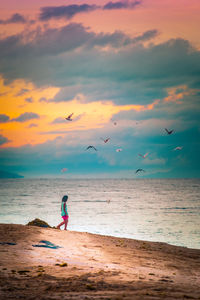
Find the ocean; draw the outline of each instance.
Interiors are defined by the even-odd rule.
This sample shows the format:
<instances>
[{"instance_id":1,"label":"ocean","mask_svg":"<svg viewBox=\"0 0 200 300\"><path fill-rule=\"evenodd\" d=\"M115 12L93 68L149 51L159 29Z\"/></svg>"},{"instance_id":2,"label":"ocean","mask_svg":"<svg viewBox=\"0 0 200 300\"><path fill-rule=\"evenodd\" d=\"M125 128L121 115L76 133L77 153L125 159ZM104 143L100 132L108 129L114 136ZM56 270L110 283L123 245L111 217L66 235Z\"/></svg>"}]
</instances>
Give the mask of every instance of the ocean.
<instances>
[{"instance_id":1,"label":"ocean","mask_svg":"<svg viewBox=\"0 0 200 300\"><path fill-rule=\"evenodd\" d=\"M7 223L26 224L35 218L39 218L54 226L61 222L60 209L62 196L66 194L69 196L68 203L69 221L68 230L79 231L130 238L149 241L164 242L174 245L183 246L190 248L200 249L200 179L86 179L75 180L63 179L0 179L0 223Z\"/></svg>"}]
</instances>

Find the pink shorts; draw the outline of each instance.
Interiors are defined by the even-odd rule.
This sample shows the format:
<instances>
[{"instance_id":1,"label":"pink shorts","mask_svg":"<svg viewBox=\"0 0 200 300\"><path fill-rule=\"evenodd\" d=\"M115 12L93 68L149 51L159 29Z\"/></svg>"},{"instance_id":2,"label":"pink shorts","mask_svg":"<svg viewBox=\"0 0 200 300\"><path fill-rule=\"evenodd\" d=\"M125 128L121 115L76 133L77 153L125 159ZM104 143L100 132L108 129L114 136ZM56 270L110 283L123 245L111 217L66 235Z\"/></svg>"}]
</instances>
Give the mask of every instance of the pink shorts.
<instances>
[{"instance_id":1,"label":"pink shorts","mask_svg":"<svg viewBox=\"0 0 200 300\"><path fill-rule=\"evenodd\" d=\"M68 215L64 215L63 217L62 215L63 220L68 220Z\"/></svg>"}]
</instances>

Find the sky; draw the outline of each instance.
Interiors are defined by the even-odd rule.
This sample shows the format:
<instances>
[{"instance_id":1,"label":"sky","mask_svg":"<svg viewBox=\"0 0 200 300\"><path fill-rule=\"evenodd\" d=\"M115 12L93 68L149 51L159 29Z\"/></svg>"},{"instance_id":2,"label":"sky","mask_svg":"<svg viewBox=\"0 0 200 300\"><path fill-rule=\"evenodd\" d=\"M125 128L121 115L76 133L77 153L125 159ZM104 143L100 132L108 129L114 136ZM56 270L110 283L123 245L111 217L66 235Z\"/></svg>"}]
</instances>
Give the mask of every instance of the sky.
<instances>
[{"instance_id":1,"label":"sky","mask_svg":"<svg viewBox=\"0 0 200 300\"><path fill-rule=\"evenodd\" d=\"M117 1L77 0L17 0L0 1L0 170L19 174L25 177L102 178L200 178L200 120L200 38L199 34L200 22L200 0L121 0ZM169 135L165 129L174 131ZM72 113L71 120L65 120ZM97 151L93 148L87 149L90 145L95 147ZM137 168L144 170L136 173ZM103 141L110 137L108 143Z\"/></svg>"}]
</instances>

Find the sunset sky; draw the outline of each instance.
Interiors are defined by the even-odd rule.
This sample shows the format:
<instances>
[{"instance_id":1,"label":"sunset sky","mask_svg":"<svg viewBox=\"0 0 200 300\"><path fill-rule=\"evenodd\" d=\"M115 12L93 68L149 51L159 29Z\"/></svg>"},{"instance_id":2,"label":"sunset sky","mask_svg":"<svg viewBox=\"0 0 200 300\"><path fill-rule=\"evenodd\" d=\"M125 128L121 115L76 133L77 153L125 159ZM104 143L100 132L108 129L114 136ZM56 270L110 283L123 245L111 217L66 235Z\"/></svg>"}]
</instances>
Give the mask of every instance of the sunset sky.
<instances>
[{"instance_id":1,"label":"sunset sky","mask_svg":"<svg viewBox=\"0 0 200 300\"><path fill-rule=\"evenodd\" d=\"M20 174L26 177L51 177L74 178L86 177L109 178L173 178L200 177L200 48L200 0L130 0L108 1L76 0L72 1L52 0L9 0L0 2L0 170ZM72 121L64 119L73 112ZM97 150L92 149L86 150L89 145L95 146ZM143 168L145 172L134 173L139 168ZM172 134L168 135L165 129L174 130ZM148 153L145 159L138 155ZM105 144L102 139L111 138ZM63 167L68 170L62 172Z\"/></svg>"}]
</instances>

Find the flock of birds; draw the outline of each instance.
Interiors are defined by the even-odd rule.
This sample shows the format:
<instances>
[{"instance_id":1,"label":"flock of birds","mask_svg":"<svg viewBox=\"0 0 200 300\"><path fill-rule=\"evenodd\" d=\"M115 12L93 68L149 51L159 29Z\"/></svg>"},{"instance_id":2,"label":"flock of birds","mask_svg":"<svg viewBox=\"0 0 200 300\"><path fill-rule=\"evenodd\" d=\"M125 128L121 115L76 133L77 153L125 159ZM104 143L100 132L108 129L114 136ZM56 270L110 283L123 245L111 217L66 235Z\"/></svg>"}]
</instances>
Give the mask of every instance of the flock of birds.
<instances>
[{"instance_id":1,"label":"flock of birds","mask_svg":"<svg viewBox=\"0 0 200 300\"><path fill-rule=\"evenodd\" d=\"M94 145L90 145L84 150L86 151L90 149L95 149L93 150L97 151L96 147L92 146ZM73 113L72 113L65 118L68 121L72 121L73 119L72 120ZM168 130L166 127L165 130L169 136L170 135L174 132L173 128L172 130ZM149 155L149 152L147 152L147 153L143 155L139 153L138 155L144 159ZM136 174L140 172L145 172L145 170L140 168L139 168L135 171L135 175ZM100 138L105 144L109 142L110 138L105 138L107 139L101 138ZM182 146L178 146L173 149L174 151L178 150L182 150L183 147ZM118 148L117 150L116 148L116 152L121 152L122 150L122 148ZM61 168L61 172L66 172L67 170L67 168L63 168L62 170ZM118 122L114 121L113 125L117 125L117 123Z\"/></svg>"}]
</instances>

